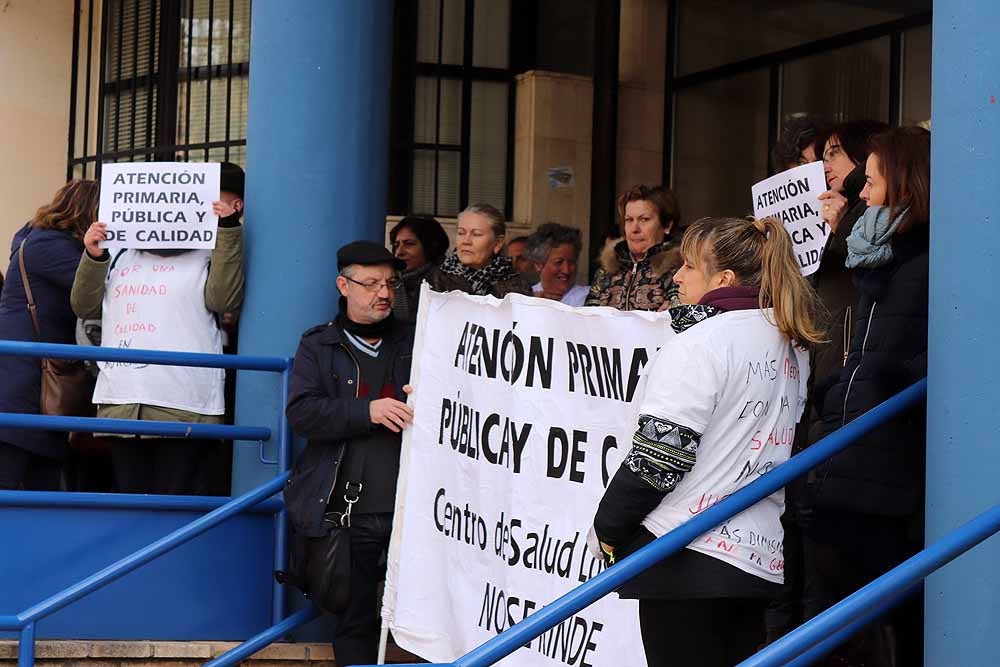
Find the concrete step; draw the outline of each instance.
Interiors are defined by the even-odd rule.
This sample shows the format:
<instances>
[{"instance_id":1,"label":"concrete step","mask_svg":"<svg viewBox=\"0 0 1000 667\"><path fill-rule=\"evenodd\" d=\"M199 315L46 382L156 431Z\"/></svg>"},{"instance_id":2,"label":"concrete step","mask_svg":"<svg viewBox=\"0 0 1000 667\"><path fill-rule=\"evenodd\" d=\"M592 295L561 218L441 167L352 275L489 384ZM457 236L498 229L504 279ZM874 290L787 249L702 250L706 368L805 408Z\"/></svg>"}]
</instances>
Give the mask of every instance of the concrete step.
<instances>
[{"instance_id":1,"label":"concrete step","mask_svg":"<svg viewBox=\"0 0 1000 667\"><path fill-rule=\"evenodd\" d=\"M171 642L166 641L40 640L36 644L36 664L40 667L197 667L238 645L234 642L198 641ZM291 667L296 664L311 667L338 667L330 644L306 643L275 643L265 648L242 663L248 667ZM17 667L18 643L13 640L0 640L0 667ZM418 658L389 643L387 663L421 662Z\"/></svg>"}]
</instances>

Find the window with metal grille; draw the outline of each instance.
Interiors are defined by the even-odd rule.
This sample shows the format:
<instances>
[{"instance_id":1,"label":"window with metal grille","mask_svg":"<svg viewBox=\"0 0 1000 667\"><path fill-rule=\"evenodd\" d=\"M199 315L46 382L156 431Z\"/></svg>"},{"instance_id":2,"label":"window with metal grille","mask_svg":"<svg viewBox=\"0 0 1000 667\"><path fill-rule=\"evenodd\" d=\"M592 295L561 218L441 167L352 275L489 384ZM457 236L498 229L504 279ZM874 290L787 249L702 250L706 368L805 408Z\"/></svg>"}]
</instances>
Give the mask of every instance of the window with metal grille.
<instances>
[{"instance_id":1,"label":"window with metal grille","mask_svg":"<svg viewBox=\"0 0 1000 667\"><path fill-rule=\"evenodd\" d=\"M247 98L249 70L250 0L74 0L75 10L67 177L98 177L103 162L168 160L191 161L231 161L241 165L245 162Z\"/></svg>"},{"instance_id":2,"label":"window with metal grille","mask_svg":"<svg viewBox=\"0 0 1000 667\"><path fill-rule=\"evenodd\" d=\"M511 215L514 97L514 72L511 66L512 0L405 0L397 3L393 100L393 152L389 204L390 213L425 213L452 218L470 202L486 202Z\"/></svg>"}]
</instances>

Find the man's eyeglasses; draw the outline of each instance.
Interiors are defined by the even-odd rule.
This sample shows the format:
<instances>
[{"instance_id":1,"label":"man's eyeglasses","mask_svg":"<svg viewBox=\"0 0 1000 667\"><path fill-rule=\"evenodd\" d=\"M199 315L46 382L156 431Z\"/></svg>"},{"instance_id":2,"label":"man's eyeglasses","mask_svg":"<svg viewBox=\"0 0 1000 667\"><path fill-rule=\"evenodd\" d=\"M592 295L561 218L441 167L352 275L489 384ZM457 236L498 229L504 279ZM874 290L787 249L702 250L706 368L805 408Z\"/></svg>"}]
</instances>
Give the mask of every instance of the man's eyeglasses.
<instances>
[{"instance_id":1,"label":"man's eyeglasses","mask_svg":"<svg viewBox=\"0 0 1000 667\"><path fill-rule=\"evenodd\" d=\"M384 286L390 291L394 291L400 287L402 283L399 279L391 278L385 281L381 281L371 280L362 282L345 275L340 274L347 280L360 286L369 292L378 293Z\"/></svg>"}]
</instances>

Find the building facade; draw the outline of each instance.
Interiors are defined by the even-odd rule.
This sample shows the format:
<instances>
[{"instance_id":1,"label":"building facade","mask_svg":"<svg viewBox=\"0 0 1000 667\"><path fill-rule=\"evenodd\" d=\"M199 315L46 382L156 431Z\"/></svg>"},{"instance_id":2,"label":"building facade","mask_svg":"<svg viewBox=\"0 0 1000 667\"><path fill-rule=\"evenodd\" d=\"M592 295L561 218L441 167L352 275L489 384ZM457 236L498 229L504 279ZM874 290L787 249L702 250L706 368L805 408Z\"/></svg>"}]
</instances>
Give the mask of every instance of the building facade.
<instances>
[{"instance_id":1,"label":"building facade","mask_svg":"<svg viewBox=\"0 0 1000 667\"><path fill-rule=\"evenodd\" d=\"M999 183L1000 120L996 76L1000 62L990 27L1000 22L1000 5L990 0L937 0L931 3L899 0L763 0L751 3L717 0L536 0L374 0L366 2L235 0L0 0L0 166L1 240L6 240L70 176L96 176L104 160L230 159L248 166L248 300L241 326L241 351L290 355L303 328L328 318L335 302L330 282L333 251L346 238L382 235L385 216L427 211L447 219L475 197L501 204L517 232L549 219L581 227L594 246L614 223L613 195L634 182L670 183L677 191L688 221L706 214L743 214L750 208L749 187L769 172L767 157L783 117L804 112L828 114L832 120L872 117L896 124L929 121L934 106L928 429L928 540L934 540L996 502L995 390L1000 351L994 341L1000 302L992 280L1000 238L993 206ZM927 580L927 665L997 664L1000 654L996 633L995 540ZM277 387L240 376L237 414L267 421L280 409ZM236 454L236 487L246 489L269 474L255 442ZM329 189L337 195L333 206L321 198Z\"/></svg>"},{"instance_id":2,"label":"building facade","mask_svg":"<svg viewBox=\"0 0 1000 667\"><path fill-rule=\"evenodd\" d=\"M388 222L408 213L433 214L447 223L469 202L489 202L505 212L516 235L551 220L583 229L587 260L614 224L613 196L632 185L667 183L678 192L685 219L749 213L749 185L769 175L768 156L784 117L813 112L835 121L868 117L899 125L930 121L930 2L827 0L819 3L775 0L762 3L679 0L399 0L393 7L389 109ZM228 160L245 165L252 34L251 0L8 0L0 17L4 89L21 91L3 102L3 144L9 151L0 188L6 207L0 238L9 238L67 177L97 177L104 161ZM591 270L584 260L580 279Z\"/></svg>"}]
</instances>

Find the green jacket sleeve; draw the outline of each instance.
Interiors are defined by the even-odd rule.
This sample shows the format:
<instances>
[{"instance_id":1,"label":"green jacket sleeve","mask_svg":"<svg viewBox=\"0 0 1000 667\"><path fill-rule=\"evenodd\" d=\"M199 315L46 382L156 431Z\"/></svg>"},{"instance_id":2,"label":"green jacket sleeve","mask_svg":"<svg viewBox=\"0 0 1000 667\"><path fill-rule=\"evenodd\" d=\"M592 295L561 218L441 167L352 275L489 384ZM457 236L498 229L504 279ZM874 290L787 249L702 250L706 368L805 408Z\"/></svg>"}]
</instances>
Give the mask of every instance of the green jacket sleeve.
<instances>
[{"instance_id":1,"label":"green jacket sleeve","mask_svg":"<svg viewBox=\"0 0 1000 667\"><path fill-rule=\"evenodd\" d=\"M71 289L71 306L75 314L82 319L100 319L102 315L102 305L110 260L107 254L100 260L93 259L85 250L76 271L74 282Z\"/></svg>"},{"instance_id":2,"label":"green jacket sleeve","mask_svg":"<svg viewBox=\"0 0 1000 667\"><path fill-rule=\"evenodd\" d=\"M220 314L239 311L243 301L245 281L243 266L243 226L227 227L219 226L217 244L212 253L209 272L204 292L205 303L208 310Z\"/></svg>"}]
</instances>

